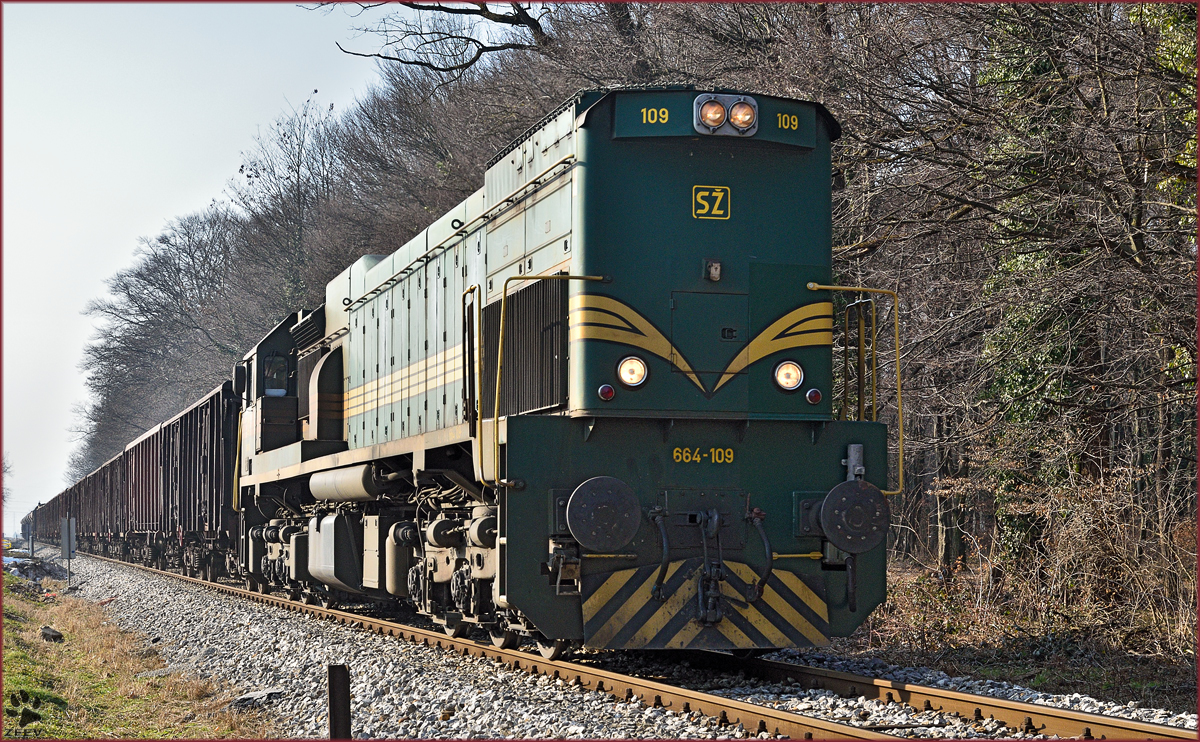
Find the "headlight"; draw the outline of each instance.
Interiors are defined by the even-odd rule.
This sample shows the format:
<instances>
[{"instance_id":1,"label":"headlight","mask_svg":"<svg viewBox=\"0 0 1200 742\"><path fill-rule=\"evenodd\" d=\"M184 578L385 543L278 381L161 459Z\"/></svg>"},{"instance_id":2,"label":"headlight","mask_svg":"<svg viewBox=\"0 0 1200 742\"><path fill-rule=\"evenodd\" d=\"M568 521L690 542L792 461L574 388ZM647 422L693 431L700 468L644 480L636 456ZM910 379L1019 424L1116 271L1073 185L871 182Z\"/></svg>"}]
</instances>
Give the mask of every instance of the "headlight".
<instances>
[{"instance_id":1,"label":"headlight","mask_svg":"<svg viewBox=\"0 0 1200 742\"><path fill-rule=\"evenodd\" d=\"M784 361L775 368L774 375L775 381L780 388L786 391L794 391L802 384L804 376L803 370L800 365L793 361Z\"/></svg>"},{"instance_id":2,"label":"headlight","mask_svg":"<svg viewBox=\"0 0 1200 742\"><path fill-rule=\"evenodd\" d=\"M645 362L635 356L629 356L622 360L618 367L618 375L622 383L629 387L637 387L643 383L647 374L647 368Z\"/></svg>"},{"instance_id":3,"label":"headlight","mask_svg":"<svg viewBox=\"0 0 1200 742\"><path fill-rule=\"evenodd\" d=\"M754 107L743 101L734 104L730 110L729 115L730 123L735 127L742 130L750 128L755 123L756 113Z\"/></svg>"},{"instance_id":4,"label":"headlight","mask_svg":"<svg viewBox=\"0 0 1200 742\"><path fill-rule=\"evenodd\" d=\"M724 106L720 103L713 100L703 103L700 110L700 120L705 125L714 128L721 126L725 122L726 116L726 111Z\"/></svg>"}]
</instances>

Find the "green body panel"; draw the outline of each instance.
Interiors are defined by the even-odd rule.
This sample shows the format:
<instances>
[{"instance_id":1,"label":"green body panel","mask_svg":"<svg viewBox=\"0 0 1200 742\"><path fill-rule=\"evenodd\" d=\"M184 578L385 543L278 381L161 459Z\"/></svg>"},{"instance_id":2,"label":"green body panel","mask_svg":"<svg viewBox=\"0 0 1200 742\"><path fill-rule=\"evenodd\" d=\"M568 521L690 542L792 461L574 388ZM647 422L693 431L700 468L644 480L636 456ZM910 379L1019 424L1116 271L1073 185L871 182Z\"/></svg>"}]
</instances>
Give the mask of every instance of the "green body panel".
<instances>
[{"instance_id":1,"label":"green body panel","mask_svg":"<svg viewBox=\"0 0 1200 742\"><path fill-rule=\"evenodd\" d=\"M805 283L830 281L830 160L828 136L813 104L756 97L762 116L771 110L771 120L761 119L759 133L749 138L701 136L692 129L693 92L619 93L593 106L578 141L576 228L579 244L574 273L612 277L610 284L574 284L574 294L600 294L630 306L672 343L674 351L698 371L699 385L667 358L637 352L649 365L649 380L636 390L615 384L615 366L634 349L617 342L572 339L570 401L572 415L660 415L718 417L828 418L830 348L828 344L784 350L760 360L714 391L722 370L747 344L774 321L805 304L830 301L827 293L808 291ZM697 186L728 188L728 219L701 219L693 216L693 190ZM808 378L798 394L782 394L771 381L775 365L785 357L800 362ZM773 111L784 106L805 123L797 131L777 129ZM669 108L668 124L640 124L642 107ZM714 282L704 278L705 260L721 261L721 280ZM813 406L804 401L803 392L815 384L823 392L823 403ZM605 383L617 386L615 400L600 403L595 390ZM737 331L736 340L723 339L721 331Z\"/></svg>"},{"instance_id":2,"label":"green body panel","mask_svg":"<svg viewBox=\"0 0 1200 742\"><path fill-rule=\"evenodd\" d=\"M585 441L590 420L547 416L509 417L507 444L508 477L524 481L524 489L507 491L502 501L500 534L508 540L502 555L503 589L510 604L524 612L546 636L583 640L579 596L556 596L553 576L544 575L542 565L549 560L548 543L556 527L556 498L567 496L581 483L594 476L615 476L632 485L644 511L640 531L621 553L636 554L636 559L583 558L582 573L657 564L661 558L660 534L645 514L648 509L664 503L669 512L693 509L703 496L734 517L724 559L761 567L765 558L761 539L744 521L746 506L767 512L764 523L773 551L782 554L803 553L821 549L820 538L796 538L794 492L805 489L818 499L845 478L844 458L848 444L863 443L867 481L886 488L886 427L879 423L754 421L749 424L731 421L677 420L672 426L659 419L597 419ZM777 560L775 567L811 576L825 584L831 636L846 636L886 597L884 545L858 556L857 611L851 615L846 606L846 571L823 569L818 559ZM675 463L673 450L686 446L694 449L733 448L733 464ZM699 557L700 549L672 548L671 559Z\"/></svg>"}]
</instances>

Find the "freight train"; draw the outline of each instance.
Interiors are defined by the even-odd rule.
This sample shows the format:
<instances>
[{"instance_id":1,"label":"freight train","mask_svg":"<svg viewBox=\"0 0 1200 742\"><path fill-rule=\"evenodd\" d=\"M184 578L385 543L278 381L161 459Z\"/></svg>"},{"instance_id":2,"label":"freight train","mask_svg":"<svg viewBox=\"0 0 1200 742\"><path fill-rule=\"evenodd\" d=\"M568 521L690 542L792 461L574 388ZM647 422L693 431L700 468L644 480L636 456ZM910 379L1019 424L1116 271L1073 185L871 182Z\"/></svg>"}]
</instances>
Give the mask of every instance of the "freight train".
<instances>
[{"instance_id":1,"label":"freight train","mask_svg":"<svg viewBox=\"0 0 1200 742\"><path fill-rule=\"evenodd\" d=\"M548 658L572 646L632 649L702 648L741 651L821 645L850 632L884 599L889 467L887 426L875 420L874 296L884 292L831 286L831 145L841 128L823 105L773 96L678 87L581 91L492 158L480 189L391 255L364 255L327 284L324 305L287 316L234 366L231 378L181 414L155 427L32 515L39 538L56 542L60 517L75 516L81 550L327 603L408 603L456 636L476 627L504 648L531 637ZM834 350L843 307L848 314L838 348L845 368L835 387Z\"/></svg>"}]
</instances>

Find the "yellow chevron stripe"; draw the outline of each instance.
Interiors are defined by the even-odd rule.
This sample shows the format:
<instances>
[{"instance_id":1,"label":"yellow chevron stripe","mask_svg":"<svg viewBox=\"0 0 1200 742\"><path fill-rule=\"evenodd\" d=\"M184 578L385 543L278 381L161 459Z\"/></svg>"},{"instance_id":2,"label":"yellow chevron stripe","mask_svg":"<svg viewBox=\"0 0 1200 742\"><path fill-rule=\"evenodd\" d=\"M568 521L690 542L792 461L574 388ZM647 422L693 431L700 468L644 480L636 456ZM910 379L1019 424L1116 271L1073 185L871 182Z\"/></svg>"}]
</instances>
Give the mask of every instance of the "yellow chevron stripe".
<instances>
[{"instance_id":1,"label":"yellow chevron stripe","mask_svg":"<svg viewBox=\"0 0 1200 742\"><path fill-rule=\"evenodd\" d=\"M832 344L832 302L816 302L801 307L788 313L770 325L753 339L735 356L718 381L713 391L717 390L746 367L778 351L797 347Z\"/></svg>"},{"instance_id":2,"label":"yellow chevron stripe","mask_svg":"<svg viewBox=\"0 0 1200 742\"><path fill-rule=\"evenodd\" d=\"M828 619L828 613L827 604L818 596L798 577L792 573L780 570L774 570L773 574L794 593L818 616L827 623Z\"/></svg>"},{"instance_id":3,"label":"yellow chevron stripe","mask_svg":"<svg viewBox=\"0 0 1200 742\"><path fill-rule=\"evenodd\" d=\"M697 591L697 581L689 576L680 588L670 595L660 607L643 625L629 641L623 644L622 648L635 649L643 647L651 641L688 602L695 598Z\"/></svg>"},{"instance_id":4,"label":"yellow chevron stripe","mask_svg":"<svg viewBox=\"0 0 1200 742\"><path fill-rule=\"evenodd\" d=\"M581 294L570 299L569 322L571 341L602 340L640 348L673 364L703 392L709 394L686 358L666 337L636 310L613 298L594 294ZM711 392L715 392L746 368L774 353L791 348L832 344L832 302L814 302L791 311L767 327L733 357Z\"/></svg>"},{"instance_id":5,"label":"yellow chevron stripe","mask_svg":"<svg viewBox=\"0 0 1200 742\"><path fill-rule=\"evenodd\" d=\"M651 591L657 575L657 570L651 572L638 588L591 638L590 643L599 646L606 646L612 639L642 608L651 598ZM664 582L670 579L674 572L681 566L683 562L674 562L669 565Z\"/></svg>"},{"instance_id":6,"label":"yellow chevron stripe","mask_svg":"<svg viewBox=\"0 0 1200 742\"><path fill-rule=\"evenodd\" d=\"M609 576L601 586L583 603L582 612L585 623L598 613L614 594L620 590L636 573L637 569L629 569L616 572Z\"/></svg>"},{"instance_id":7,"label":"yellow chevron stripe","mask_svg":"<svg viewBox=\"0 0 1200 742\"><path fill-rule=\"evenodd\" d=\"M690 621L665 644L665 648L670 649L682 649L688 647L692 640L703 630L704 625L697 620Z\"/></svg>"},{"instance_id":8,"label":"yellow chevron stripe","mask_svg":"<svg viewBox=\"0 0 1200 742\"><path fill-rule=\"evenodd\" d=\"M715 624L716 629L732 642L735 648L752 648L756 646L755 642L752 640L739 628L728 620L721 620Z\"/></svg>"},{"instance_id":9,"label":"yellow chevron stripe","mask_svg":"<svg viewBox=\"0 0 1200 742\"><path fill-rule=\"evenodd\" d=\"M762 598L784 621L794 626L815 646L826 646L829 640L768 584L765 589ZM757 579L757 574L747 565L740 563L726 563L739 578L748 584L753 584ZM815 598L811 591L794 574L773 569L772 575L782 579L785 575L797 584L803 586L804 590ZM776 646L793 646L793 641L785 638L786 644ZM745 614L742 608L737 608L738 612ZM827 622L827 615L821 617ZM750 620L758 629L758 624ZM762 614L755 610L760 617Z\"/></svg>"}]
</instances>

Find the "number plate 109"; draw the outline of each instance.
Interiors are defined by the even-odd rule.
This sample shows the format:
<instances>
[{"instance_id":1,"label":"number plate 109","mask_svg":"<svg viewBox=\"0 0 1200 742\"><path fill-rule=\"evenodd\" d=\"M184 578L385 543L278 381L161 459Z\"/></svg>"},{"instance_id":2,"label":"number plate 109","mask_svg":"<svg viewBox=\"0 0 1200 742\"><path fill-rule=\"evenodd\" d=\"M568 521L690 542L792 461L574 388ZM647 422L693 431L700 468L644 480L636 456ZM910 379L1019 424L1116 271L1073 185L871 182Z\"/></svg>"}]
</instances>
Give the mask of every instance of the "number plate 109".
<instances>
[{"instance_id":1,"label":"number plate 109","mask_svg":"<svg viewBox=\"0 0 1200 742\"><path fill-rule=\"evenodd\" d=\"M673 451L673 460L678 463L701 463L730 464L734 462L735 451L731 448L711 448L707 449L684 447L676 447Z\"/></svg>"}]
</instances>

